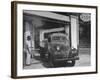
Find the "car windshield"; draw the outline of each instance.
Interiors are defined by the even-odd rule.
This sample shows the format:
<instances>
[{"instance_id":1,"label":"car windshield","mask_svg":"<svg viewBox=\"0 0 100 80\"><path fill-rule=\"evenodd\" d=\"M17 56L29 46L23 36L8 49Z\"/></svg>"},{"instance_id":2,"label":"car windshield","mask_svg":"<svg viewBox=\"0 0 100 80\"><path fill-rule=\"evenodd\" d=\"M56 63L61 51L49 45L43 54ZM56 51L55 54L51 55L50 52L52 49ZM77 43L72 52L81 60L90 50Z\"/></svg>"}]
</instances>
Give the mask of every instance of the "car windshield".
<instances>
[{"instance_id":1,"label":"car windshield","mask_svg":"<svg viewBox=\"0 0 100 80\"><path fill-rule=\"evenodd\" d=\"M66 37L60 36L54 36L53 38L52 36L52 41L66 41Z\"/></svg>"}]
</instances>

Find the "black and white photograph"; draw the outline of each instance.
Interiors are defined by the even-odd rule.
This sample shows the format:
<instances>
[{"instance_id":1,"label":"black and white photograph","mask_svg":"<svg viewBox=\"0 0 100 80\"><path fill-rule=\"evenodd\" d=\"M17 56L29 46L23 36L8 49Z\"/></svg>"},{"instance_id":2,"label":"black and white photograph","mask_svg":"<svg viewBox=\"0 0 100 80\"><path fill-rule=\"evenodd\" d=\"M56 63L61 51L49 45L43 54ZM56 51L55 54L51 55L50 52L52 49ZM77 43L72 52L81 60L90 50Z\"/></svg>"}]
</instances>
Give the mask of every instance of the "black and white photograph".
<instances>
[{"instance_id":1,"label":"black and white photograph","mask_svg":"<svg viewBox=\"0 0 100 80\"><path fill-rule=\"evenodd\" d=\"M64 67L68 67L87 66L91 66L91 28L91 14L89 13L77 13L61 12L57 12L41 11L23 10L23 35L24 39L23 50L24 50L23 55L24 62L23 67L24 69L28 69L47 68Z\"/></svg>"},{"instance_id":2,"label":"black and white photograph","mask_svg":"<svg viewBox=\"0 0 100 80\"><path fill-rule=\"evenodd\" d=\"M49 76L54 76L78 74L82 74L97 73L97 23L97 7L95 6L87 6L75 5L55 4L44 3L18 2L13 2L12 4L13 8L12 9L12 13L14 18L12 18L12 49L13 47L12 54L12 76L15 77L30 77Z\"/></svg>"}]
</instances>

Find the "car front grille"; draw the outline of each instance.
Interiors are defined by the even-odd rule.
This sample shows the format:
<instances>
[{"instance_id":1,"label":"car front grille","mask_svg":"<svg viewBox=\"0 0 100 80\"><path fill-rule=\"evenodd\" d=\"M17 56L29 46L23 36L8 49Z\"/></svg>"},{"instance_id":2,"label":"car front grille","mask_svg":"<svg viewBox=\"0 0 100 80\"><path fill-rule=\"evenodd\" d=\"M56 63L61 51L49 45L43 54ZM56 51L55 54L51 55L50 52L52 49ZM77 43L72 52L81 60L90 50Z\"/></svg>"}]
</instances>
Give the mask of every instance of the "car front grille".
<instances>
[{"instance_id":1,"label":"car front grille","mask_svg":"<svg viewBox=\"0 0 100 80\"><path fill-rule=\"evenodd\" d=\"M56 52L55 54L55 58L60 59L64 58L68 58L69 54L68 52Z\"/></svg>"}]
</instances>

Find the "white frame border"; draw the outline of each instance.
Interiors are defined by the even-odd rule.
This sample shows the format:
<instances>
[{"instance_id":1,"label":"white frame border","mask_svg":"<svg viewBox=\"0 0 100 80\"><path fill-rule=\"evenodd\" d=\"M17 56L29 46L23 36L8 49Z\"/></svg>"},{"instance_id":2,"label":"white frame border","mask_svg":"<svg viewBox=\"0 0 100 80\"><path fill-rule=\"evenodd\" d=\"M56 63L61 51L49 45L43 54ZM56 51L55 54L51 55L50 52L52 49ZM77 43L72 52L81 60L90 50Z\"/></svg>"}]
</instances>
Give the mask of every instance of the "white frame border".
<instances>
[{"instance_id":1,"label":"white frame border","mask_svg":"<svg viewBox=\"0 0 100 80\"><path fill-rule=\"evenodd\" d=\"M72 7L68 6L64 7L56 6L39 5L21 4L17 4L17 76L31 76L44 75L59 74L63 74L76 73L91 72L95 72L96 70L96 9L94 8L86 8L80 7L82 8L76 7ZM83 67L73 67L67 68L69 67L65 68L58 68L54 69L56 68L48 69L31 69L27 70L23 69L23 61L22 61L23 59L22 58L23 54L21 54L23 51L23 32L22 34L23 28L23 9L26 10L38 10L49 11L53 11L66 12L64 11L70 12L87 13L91 13L91 36L92 34L91 39L91 63L92 61L91 66Z\"/></svg>"}]
</instances>

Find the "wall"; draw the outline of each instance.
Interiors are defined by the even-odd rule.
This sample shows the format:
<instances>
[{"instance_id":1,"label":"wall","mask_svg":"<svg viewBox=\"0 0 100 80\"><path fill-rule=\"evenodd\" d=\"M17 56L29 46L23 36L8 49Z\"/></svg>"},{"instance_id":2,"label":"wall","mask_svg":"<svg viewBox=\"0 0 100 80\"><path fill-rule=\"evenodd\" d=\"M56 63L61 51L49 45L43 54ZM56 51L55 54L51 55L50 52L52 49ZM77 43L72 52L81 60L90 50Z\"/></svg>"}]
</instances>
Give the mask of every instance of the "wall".
<instances>
[{"instance_id":1,"label":"wall","mask_svg":"<svg viewBox=\"0 0 100 80\"><path fill-rule=\"evenodd\" d=\"M10 12L11 8L11 0L0 0L0 80L14 80L10 78L11 64L11 10ZM97 74L80 75L68 76L52 77L48 78L49 77L41 78L36 78L32 79L34 78L31 79L31 78L27 80L100 80L100 70L99 68L99 73ZM44 2L59 3L73 4L88 5L100 5L100 1L98 0L29 0L31 1L35 1L40 2L38 1ZM100 37L98 37L98 45L100 48ZM100 29L98 26L98 34L100 34L99 29L100 31ZM100 16L98 16L99 21L98 22L100 21ZM98 61L98 63L100 63L100 59ZM100 64L98 64L98 67L100 67ZM100 14L100 12L99 10L98 14ZM100 57L100 55L99 53L98 56L99 57ZM100 50L97 51L99 51L98 53L100 52ZM99 26L100 26L100 24L98 25ZM99 9L100 11L100 7ZM22 80L24 80L23 78Z\"/></svg>"}]
</instances>

